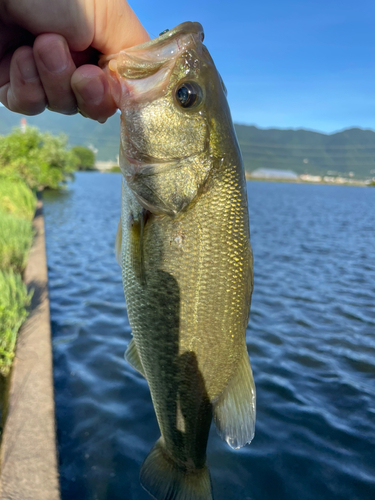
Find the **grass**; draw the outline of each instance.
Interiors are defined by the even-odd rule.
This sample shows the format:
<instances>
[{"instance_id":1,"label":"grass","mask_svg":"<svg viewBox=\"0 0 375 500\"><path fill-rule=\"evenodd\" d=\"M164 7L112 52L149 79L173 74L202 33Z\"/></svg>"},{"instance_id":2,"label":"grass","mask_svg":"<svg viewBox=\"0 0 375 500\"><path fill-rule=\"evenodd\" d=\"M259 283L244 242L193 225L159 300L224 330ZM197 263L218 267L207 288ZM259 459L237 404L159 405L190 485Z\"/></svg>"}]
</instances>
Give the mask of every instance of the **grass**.
<instances>
[{"instance_id":1,"label":"grass","mask_svg":"<svg viewBox=\"0 0 375 500\"><path fill-rule=\"evenodd\" d=\"M31 221L34 215L36 203L36 197L24 182L20 181L16 181L0 177L0 211L5 212L24 219Z\"/></svg>"},{"instance_id":2,"label":"grass","mask_svg":"<svg viewBox=\"0 0 375 500\"><path fill-rule=\"evenodd\" d=\"M30 303L32 294L28 293L25 285L22 280L20 275L11 271L0 271L0 373L4 376L8 375L14 356L15 345L19 328L27 316L27 312L26 308Z\"/></svg>"},{"instance_id":3,"label":"grass","mask_svg":"<svg viewBox=\"0 0 375 500\"><path fill-rule=\"evenodd\" d=\"M41 133L36 129L28 127L24 133L17 129L6 137L0 137L0 375L8 375L13 357L18 330L27 316L27 308L31 298L22 280L22 273L26 266L29 252L33 238L32 220L35 212L36 198L32 189L47 187L58 189L73 172L81 160L87 165L87 150L79 150L86 155L82 160L73 152L66 149L66 139L62 137L54 137L47 133ZM89 151L91 162L94 163L93 154Z\"/></svg>"},{"instance_id":4,"label":"grass","mask_svg":"<svg viewBox=\"0 0 375 500\"><path fill-rule=\"evenodd\" d=\"M21 274L26 266L29 252L33 238L32 220L35 212L36 198L34 194L23 181L11 178L0 177L0 375L8 375L14 356L14 352L18 330L27 316L27 309L32 295L27 293L27 289L22 280Z\"/></svg>"},{"instance_id":5,"label":"grass","mask_svg":"<svg viewBox=\"0 0 375 500\"><path fill-rule=\"evenodd\" d=\"M29 250L31 246L33 238L33 231L31 222L4 212L0 211L0 270L3 271L9 269L21 273L26 266Z\"/></svg>"}]
</instances>

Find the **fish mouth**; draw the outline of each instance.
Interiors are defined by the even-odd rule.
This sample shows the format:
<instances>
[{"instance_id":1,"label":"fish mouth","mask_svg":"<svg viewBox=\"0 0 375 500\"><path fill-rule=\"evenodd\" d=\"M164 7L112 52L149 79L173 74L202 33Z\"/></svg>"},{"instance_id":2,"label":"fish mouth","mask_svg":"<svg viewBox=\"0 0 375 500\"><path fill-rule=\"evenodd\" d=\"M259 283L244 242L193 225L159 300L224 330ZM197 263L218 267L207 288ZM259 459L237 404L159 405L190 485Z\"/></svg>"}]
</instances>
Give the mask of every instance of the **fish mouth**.
<instances>
[{"instance_id":1,"label":"fish mouth","mask_svg":"<svg viewBox=\"0 0 375 500\"><path fill-rule=\"evenodd\" d=\"M138 45L126 50L127 51L143 50L147 50L156 46L161 46L165 44L169 44L173 40L184 35L196 35L201 43L204 38L204 33L203 28L201 24L197 22L192 22L188 21L180 24L171 30L166 30L157 37L153 39Z\"/></svg>"},{"instance_id":2,"label":"fish mouth","mask_svg":"<svg viewBox=\"0 0 375 500\"><path fill-rule=\"evenodd\" d=\"M151 60L160 62L164 62L172 56L175 52L172 47L166 48L169 46L174 46L174 41L176 43L178 51L182 51L187 44L185 39L187 38L190 46L191 41L202 42L204 38L204 33L202 25L197 22L192 22L188 21L180 24L171 30L167 30L155 38L143 43L123 50L119 54L127 54ZM106 66L111 60L117 59L118 54L100 56L99 65L102 67ZM151 52L147 58L146 56L146 52ZM155 52L155 49L160 49L159 52Z\"/></svg>"},{"instance_id":3,"label":"fish mouth","mask_svg":"<svg viewBox=\"0 0 375 500\"><path fill-rule=\"evenodd\" d=\"M173 40L184 35L194 35L198 37L199 41L203 42L204 37L204 33L203 28L201 24L196 22L187 21L187 22L179 24L179 25L172 29L163 31L159 36L148 41L127 49L127 51L140 50L148 50L157 46L161 46L165 44L169 44Z\"/></svg>"},{"instance_id":4,"label":"fish mouth","mask_svg":"<svg viewBox=\"0 0 375 500\"><path fill-rule=\"evenodd\" d=\"M182 53L190 48L200 46L204 37L203 27L198 22L185 22L153 39L139 45L125 49L116 54L101 57L99 61L99 66L104 69L108 67L111 72L117 73L128 81L132 81L144 79L156 74L164 67L167 72L175 59Z\"/></svg>"},{"instance_id":5,"label":"fish mouth","mask_svg":"<svg viewBox=\"0 0 375 500\"><path fill-rule=\"evenodd\" d=\"M125 106L125 100L131 98L140 103L152 100L166 91L168 81L176 60L183 53L192 49L200 54L202 50L202 42L204 35L202 26L196 22L185 22L151 40L139 45L125 49L116 54L100 57L99 66L109 74L112 88L112 93L117 106L122 110Z\"/></svg>"}]
</instances>

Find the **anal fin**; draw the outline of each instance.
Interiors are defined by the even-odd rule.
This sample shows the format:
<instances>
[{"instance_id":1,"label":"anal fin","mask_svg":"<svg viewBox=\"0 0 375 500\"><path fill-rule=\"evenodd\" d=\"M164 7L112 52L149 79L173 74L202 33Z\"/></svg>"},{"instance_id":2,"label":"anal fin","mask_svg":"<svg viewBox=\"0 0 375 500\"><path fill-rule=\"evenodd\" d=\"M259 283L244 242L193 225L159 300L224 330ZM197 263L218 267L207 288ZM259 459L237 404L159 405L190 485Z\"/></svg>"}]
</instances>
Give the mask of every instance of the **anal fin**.
<instances>
[{"instance_id":1,"label":"anal fin","mask_svg":"<svg viewBox=\"0 0 375 500\"><path fill-rule=\"evenodd\" d=\"M143 366L138 353L134 339L131 339L126 350L125 354L125 358L132 367L145 377L145 374Z\"/></svg>"},{"instance_id":2,"label":"anal fin","mask_svg":"<svg viewBox=\"0 0 375 500\"><path fill-rule=\"evenodd\" d=\"M256 407L255 394L255 387L249 357L245 347L244 352L238 366L237 372L230 380L227 386L214 404L213 411L213 415L215 424L220 437L228 443L230 447L237 449L252 441L254 436Z\"/></svg>"}]
</instances>

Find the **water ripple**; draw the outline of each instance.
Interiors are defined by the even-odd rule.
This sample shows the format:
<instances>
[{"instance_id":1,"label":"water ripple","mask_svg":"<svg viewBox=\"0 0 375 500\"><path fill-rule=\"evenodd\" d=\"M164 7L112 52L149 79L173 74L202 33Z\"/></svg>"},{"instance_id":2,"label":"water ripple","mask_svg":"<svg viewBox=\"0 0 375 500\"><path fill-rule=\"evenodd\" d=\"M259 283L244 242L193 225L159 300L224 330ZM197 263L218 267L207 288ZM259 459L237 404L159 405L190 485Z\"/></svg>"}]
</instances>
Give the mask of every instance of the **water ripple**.
<instances>
[{"instance_id":1,"label":"water ripple","mask_svg":"<svg viewBox=\"0 0 375 500\"><path fill-rule=\"evenodd\" d=\"M372 500L375 496L375 327L375 190L351 187L300 185L256 182L248 185L255 277L252 311L247 332L247 341L257 386L257 428L253 444L238 451L231 451L211 429L207 461L212 471L215 500ZM45 193L45 205L59 455L63 500L150 500L139 484L139 467L159 434L147 384L124 360L124 352L131 337L122 290L120 271L112 253L120 209L120 176L81 173L65 193Z\"/></svg>"}]
</instances>

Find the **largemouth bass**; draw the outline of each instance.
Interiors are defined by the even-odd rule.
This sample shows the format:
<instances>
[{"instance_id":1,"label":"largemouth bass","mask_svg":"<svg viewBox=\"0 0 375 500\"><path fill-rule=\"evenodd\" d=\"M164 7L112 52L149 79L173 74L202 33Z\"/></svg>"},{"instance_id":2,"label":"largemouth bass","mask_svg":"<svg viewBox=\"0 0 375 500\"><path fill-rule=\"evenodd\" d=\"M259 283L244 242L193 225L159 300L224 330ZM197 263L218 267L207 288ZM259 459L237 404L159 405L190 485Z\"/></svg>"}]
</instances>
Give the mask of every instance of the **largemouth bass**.
<instances>
[{"instance_id":1,"label":"largemouth bass","mask_svg":"<svg viewBox=\"0 0 375 500\"><path fill-rule=\"evenodd\" d=\"M253 282L246 185L240 152L227 103L225 86L203 42L203 30L200 24L186 22L150 41L102 60L111 76L113 95L121 112L120 166L123 174L121 219L116 241L116 254L121 267L128 315L133 335L125 357L147 380L161 433L161 437L146 459L141 469L141 484L156 500L208 500L212 498L210 479L206 463L206 447L212 416L220 435L234 449L252 441L255 421L255 389L245 339Z\"/></svg>"}]
</instances>

